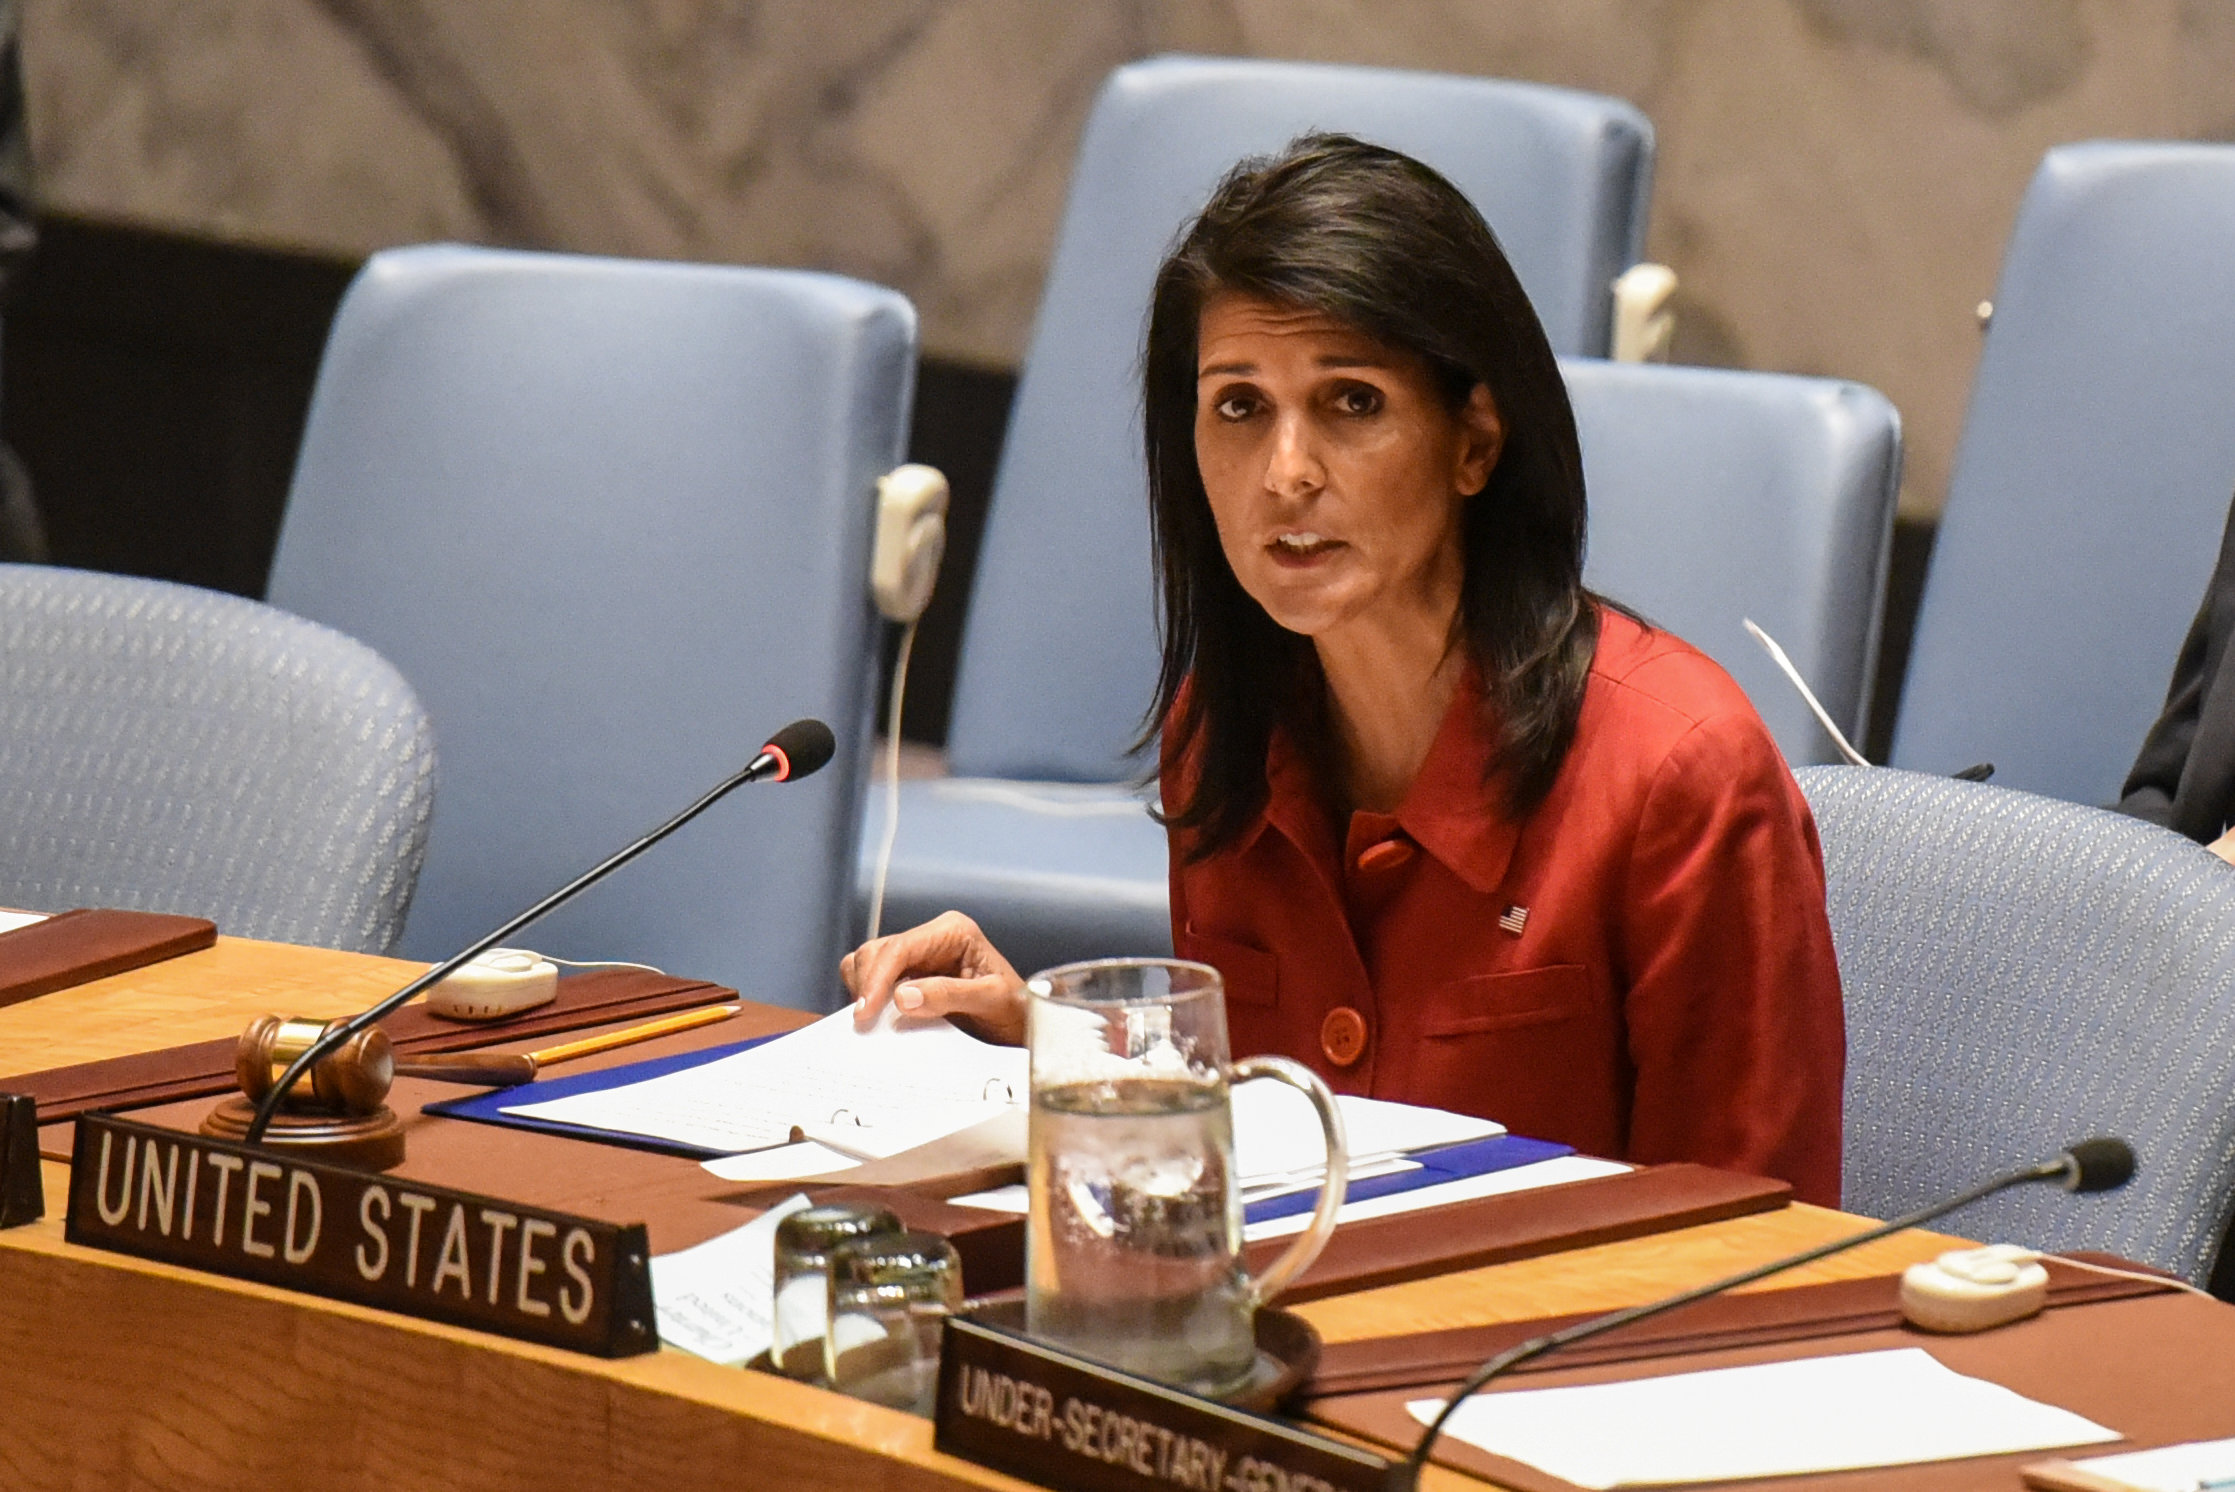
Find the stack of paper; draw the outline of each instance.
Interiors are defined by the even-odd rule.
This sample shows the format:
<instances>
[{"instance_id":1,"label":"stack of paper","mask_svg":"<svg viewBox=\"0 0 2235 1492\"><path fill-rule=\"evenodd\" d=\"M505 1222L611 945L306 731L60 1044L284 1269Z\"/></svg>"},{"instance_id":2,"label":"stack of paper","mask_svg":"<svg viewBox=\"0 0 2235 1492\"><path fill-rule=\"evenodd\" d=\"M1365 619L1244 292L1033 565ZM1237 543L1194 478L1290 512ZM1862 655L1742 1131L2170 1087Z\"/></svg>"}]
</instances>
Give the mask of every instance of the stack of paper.
<instances>
[{"instance_id":1,"label":"stack of paper","mask_svg":"<svg viewBox=\"0 0 2235 1492\"><path fill-rule=\"evenodd\" d=\"M1919 1463L2116 1440L2118 1434L2070 1412L2031 1400L1997 1384L1953 1372L1921 1348L1813 1358L1585 1386L1489 1393L1466 1401L1448 1422L1444 1433L1480 1449L1521 1461L1584 1488L1712 1482ZM1425 1425L1442 1409L1442 1400L1422 1399L1406 1406Z\"/></svg>"},{"instance_id":2,"label":"stack of paper","mask_svg":"<svg viewBox=\"0 0 2235 1492\"><path fill-rule=\"evenodd\" d=\"M1283 1083L1261 1080L1242 1084L1231 1089L1236 1163L1245 1194L1271 1194L1273 1190L1315 1189L1324 1174L1325 1141L1314 1106L1304 1093ZM1492 1121L1431 1108L1347 1095L1337 1097L1354 1180L1404 1158L1407 1154L1502 1135L1504 1127Z\"/></svg>"},{"instance_id":3,"label":"stack of paper","mask_svg":"<svg viewBox=\"0 0 2235 1492\"><path fill-rule=\"evenodd\" d=\"M1632 1168L1622 1163L1572 1153L1534 1162L1485 1170L1446 1181L1347 1201L1337 1212L1338 1225L1621 1174ZM1283 1214L1245 1223L1244 1241L1253 1242L1301 1233L1309 1226L1312 1213L1307 1207Z\"/></svg>"},{"instance_id":4,"label":"stack of paper","mask_svg":"<svg viewBox=\"0 0 2235 1492\"><path fill-rule=\"evenodd\" d=\"M902 1022L890 1007L869 1032L856 1031L850 1011L841 1012L782 1038L664 1075L560 1098L504 1106L506 1114L664 1140L729 1154L704 1164L715 1175L745 1183L827 1175L939 1140L997 1117L1021 1115L1029 1090L1029 1055L1024 1049L983 1044L943 1020ZM1454 1155L1496 1141L1505 1131L1492 1121L1435 1109L1344 1095L1338 1099L1350 1153L1350 1182L1382 1195L1351 1194L1345 1221L1608 1174L1626 1167L1567 1155L1529 1141L1503 1141L1514 1152L1435 1174L1418 1157ZM1325 1177L1325 1142L1312 1104L1301 1092L1275 1081L1253 1081L1232 1088L1237 1166L1252 1240L1301 1230ZM1017 1186L955 1200L998 1210L1025 1210L1024 1189ZM1023 1125L1018 1124L1015 1160L1022 1161Z\"/></svg>"},{"instance_id":5,"label":"stack of paper","mask_svg":"<svg viewBox=\"0 0 2235 1492\"><path fill-rule=\"evenodd\" d=\"M2068 1487L2088 1492L2202 1492L2207 1489L2235 1486L2235 1438L2204 1442L2193 1442L2072 1462L2053 1461L2022 1468L2029 1487Z\"/></svg>"},{"instance_id":6,"label":"stack of paper","mask_svg":"<svg viewBox=\"0 0 2235 1492\"><path fill-rule=\"evenodd\" d=\"M1349 1197L1336 1216L1344 1223L1620 1173L1630 1168L1620 1163L1572 1155L1567 1147L1507 1136L1497 1122L1437 1109L1341 1094L1337 1099L1350 1154ZM1232 1089L1236 1161L1245 1213L1245 1241L1288 1236L1307 1228L1325 1177L1325 1142L1315 1111L1302 1092L1274 1082L1256 1081ZM951 1197L951 1204L1021 1214L1030 1209L1026 1186L1013 1185Z\"/></svg>"},{"instance_id":7,"label":"stack of paper","mask_svg":"<svg viewBox=\"0 0 2235 1492\"><path fill-rule=\"evenodd\" d=\"M851 1011L842 1011L781 1039L660 1077L573 1096L506 1107L503 1112L729 1152L757 1151L804 1137L841 1156L863 1158L894 1154L968 1127L1023 1103L1028 1093L1028 1055L1023 1049L981 1043L944 1020L901 1023L888 1005L884 1018L868 1032L855 1031Z\"/></svg>"}]
</instances>

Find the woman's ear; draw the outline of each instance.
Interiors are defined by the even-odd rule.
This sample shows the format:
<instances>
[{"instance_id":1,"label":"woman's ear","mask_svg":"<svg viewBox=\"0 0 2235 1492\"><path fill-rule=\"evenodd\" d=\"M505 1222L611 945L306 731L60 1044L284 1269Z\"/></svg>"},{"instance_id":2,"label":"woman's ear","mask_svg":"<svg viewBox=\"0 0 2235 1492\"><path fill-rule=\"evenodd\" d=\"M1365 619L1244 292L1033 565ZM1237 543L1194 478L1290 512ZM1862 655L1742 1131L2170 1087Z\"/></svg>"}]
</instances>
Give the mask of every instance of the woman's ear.
<instances>
[{"instance_id":1,"label":"woman's ear","mask_svg":"<svg viewBox=\"0 0 2235 1492\"><path fill-rule=\"evenodd\" d=\"M1472 496L1486 486L1502 452L1504 429L1502 420L1488 386L1478 382L1457 414L1461 437L1454 469L1455 490L1461 495Z\"/></svg>"}]
</instances>

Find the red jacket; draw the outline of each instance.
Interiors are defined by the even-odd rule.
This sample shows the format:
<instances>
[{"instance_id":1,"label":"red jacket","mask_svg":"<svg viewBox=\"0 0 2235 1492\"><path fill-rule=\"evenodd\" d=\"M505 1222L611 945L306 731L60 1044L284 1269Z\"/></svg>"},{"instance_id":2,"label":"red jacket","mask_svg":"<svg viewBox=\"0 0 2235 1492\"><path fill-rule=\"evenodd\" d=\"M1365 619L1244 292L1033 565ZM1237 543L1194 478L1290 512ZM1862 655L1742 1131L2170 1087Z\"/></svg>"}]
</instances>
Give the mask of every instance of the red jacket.
<instances>
[{"instance_id":1,"label":"red jacket","mask_svg":"<svg viewBox=\"0 0 2235 1492\"><path fill-rule=\"evenodd\" d=\"M1789 1180L1804 1201L1838 1204L1845 1030L1818 840L1810 811L1768 732L1735 682L1695 648L1605 611L1575 738L1548 797L1521 822L1506 817L1485 771L1490 746L1479 683L1470 670L1413 785L1395 814L1355 813L1343 844L1302 759L1277 731L1268 758L1269 804L1234 845L1196 866L1172 857L1171 904L1177 952L1221 969L1235 1054L1278 1053L1308 1063L1336 1089L1488 1116L1521 1133L1640 1163L1687 1160Z\"/></svg>"}]
</instances>

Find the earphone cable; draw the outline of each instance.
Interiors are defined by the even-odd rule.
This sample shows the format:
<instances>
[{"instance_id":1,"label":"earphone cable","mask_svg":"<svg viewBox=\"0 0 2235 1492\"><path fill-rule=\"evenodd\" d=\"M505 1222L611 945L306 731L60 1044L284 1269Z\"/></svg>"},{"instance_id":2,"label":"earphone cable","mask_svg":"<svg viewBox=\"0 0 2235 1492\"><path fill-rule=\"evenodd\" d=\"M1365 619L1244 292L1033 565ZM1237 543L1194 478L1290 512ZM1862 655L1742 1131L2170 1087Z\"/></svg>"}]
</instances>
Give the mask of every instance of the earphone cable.
<instances>
[{"instance_id":1,"label":"earphone cable","mask_svg":"<svg viewBox=\"0 0 2235 1492\"><path fill-rule=\"evenodd\" d=\"M890 691L884 755L885 801L884 821L872 879L865 938L872 941L880 935L884 901L892 856L896 846L899 817L899 758L902 710L910 661L918 623L912 619L905 624L897 652Z\"/></svg>"}]
</instances>

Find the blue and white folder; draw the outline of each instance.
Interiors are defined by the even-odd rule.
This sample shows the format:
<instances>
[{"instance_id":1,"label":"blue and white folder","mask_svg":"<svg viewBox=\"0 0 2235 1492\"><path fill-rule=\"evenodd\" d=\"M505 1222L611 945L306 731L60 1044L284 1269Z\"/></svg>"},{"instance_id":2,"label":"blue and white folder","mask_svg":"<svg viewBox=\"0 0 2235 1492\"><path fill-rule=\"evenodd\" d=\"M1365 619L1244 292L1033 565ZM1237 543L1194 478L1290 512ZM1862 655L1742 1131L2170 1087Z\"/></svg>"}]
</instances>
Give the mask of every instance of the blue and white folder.
<instances>
[{"instance_id":1,"label":"blue and white folder","mask_svg":"<svg viewBox=\"0 0 2235 1492\"><path fill-rule=\"evenodd\" d=\"M704 1160L728 1153L666 1139L509 1113L504 1109L612 1089L719 1060L778 1038L766 1036L569 1076L548 1079L423 1106L427 1113Z\"/></svg>"}]
</instances>

